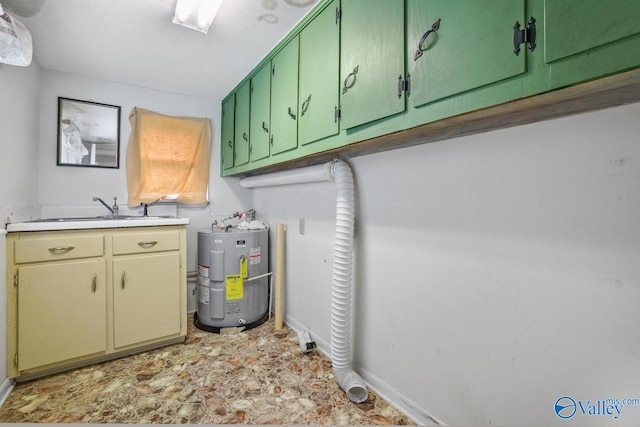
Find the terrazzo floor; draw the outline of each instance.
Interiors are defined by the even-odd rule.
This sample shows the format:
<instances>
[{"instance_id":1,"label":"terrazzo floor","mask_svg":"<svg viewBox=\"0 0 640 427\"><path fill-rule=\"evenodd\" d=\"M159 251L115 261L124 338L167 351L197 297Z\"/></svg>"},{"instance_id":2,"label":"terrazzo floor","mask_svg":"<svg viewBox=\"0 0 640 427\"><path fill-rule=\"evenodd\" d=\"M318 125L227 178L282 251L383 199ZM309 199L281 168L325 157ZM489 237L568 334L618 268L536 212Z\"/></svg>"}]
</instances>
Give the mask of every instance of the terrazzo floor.
<instances>
[{"instance_id":1,"label":"terrazzo floor","mask_svg":"<svg viewBox=\"0 0 640 427\"><path fill-rule=\"evenodd\" d=\"M230 334L215 334L195 329L191 315L186 342L124 358L17 384L0 410L0 423L79 423L246 424L402 425L414 423L370 390L367 401L357 404L349 401L334 379L330 360L318 351L303 354L298 345L296 333L288 328L276 330L272 319L249 331Z\"/></svg>"}]
</instances>

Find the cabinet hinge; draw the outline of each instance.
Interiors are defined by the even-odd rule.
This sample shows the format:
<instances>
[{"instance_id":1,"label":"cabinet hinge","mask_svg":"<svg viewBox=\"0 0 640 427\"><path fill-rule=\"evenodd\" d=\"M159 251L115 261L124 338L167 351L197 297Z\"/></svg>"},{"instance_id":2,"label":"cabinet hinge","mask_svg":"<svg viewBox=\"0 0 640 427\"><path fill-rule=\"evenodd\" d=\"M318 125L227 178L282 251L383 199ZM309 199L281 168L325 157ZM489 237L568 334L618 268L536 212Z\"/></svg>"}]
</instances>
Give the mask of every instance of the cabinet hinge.
<instances>
[{"instance_id":1,"label":"cabinet hinge","mask_svg":"<svg viewBox=\"0 0 640 427\"><path fill-rule=\"evenodd\" d=\"M20 366L18 364L19 360L18 353L16 353L14 357L14 363L15 367L16 367Z\"/></svg>"},{"instance_id":2,"label":"cabinet hinge","mask_svg":"<svg viewBox=\"0 0 640 427\"><path fill-rule=\"evenodd\" d=\"M249 148L249 153L251 156L252 152L252 146L250 143Z\"/></svg>"},{"instance_id":3,"label":"cabinet hinge","mask_svg":"<svg viewBox=\"0 0 640 427\"><path fill-rule=\"evenodd\" d=\"M398 98L400 99L402 96L402 91L406 92L406 93L407 98L410 94L411 90L411 78L410 74L407 74L406 78L404 80L402 74L400 74L398 78L397 88Z\"/></svg>"},{"instance_id":4,"label":"cabinet hinge","mask_svg":"<svg viewBox=\"0 0 640 427\"><path fill-rule=\"evenodd\" d=\"M14 274L14 286L18 286L19 284L19 272L16 272L15 276Z\"/></svg>"},{"instance_id":5,"label":"cabinet hinge","mask_svg":"<svg viewBox=\"0 0 640 427\"><path fill-rule=\"evenodd\" d=\"M335 106L334 117L334 121L336 124L341 117L341 108L340 108L337 106Z\"/></svg>"},{"instance_id":6,"label":"cabinet hinge","mask_svg":"<svg viewBox=\"0 0 640 427\"><path fill-rule=\"evenodd\" d=\"M272 78L275 74L275 64L272 64L271 70L272 76Z\"/></svg>"},{"instance_id":7,"label":"cabinet hinge","mask_svg":"<svg viewBox=\"0 0 640 427\"><path fill-rule=\"evenodd\" d=\"M337 7L336 10L336 23L337 25L340 21L342 17L342 12L340 7Z\"/></svg>"},{"instance_id":8,"label":"cabinet hinge","mask_svg":"<svg viewBox=\"0 0 640 427\"><path fill-rule=\"evenodd\" d=\"M521 25L517 20L514 26L514 34L513 38L514 46L514 53L517 57L521 51L520 47L523 43L527 43L529 50L532 51L536 48L536 19L533 17L531 17L526 28L521 30Z\"/></svg>"}]
</instances>

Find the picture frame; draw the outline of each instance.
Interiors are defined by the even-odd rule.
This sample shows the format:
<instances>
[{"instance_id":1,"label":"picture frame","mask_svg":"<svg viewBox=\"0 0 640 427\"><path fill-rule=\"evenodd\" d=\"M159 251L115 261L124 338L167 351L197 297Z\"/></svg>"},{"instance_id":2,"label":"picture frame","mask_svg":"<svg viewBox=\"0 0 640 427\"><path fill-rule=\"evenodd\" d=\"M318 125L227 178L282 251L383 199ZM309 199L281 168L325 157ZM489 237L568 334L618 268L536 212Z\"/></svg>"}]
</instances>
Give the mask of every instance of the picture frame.
<instances>
[{"instance_id":1,"label":"picture frame","mask_svg":"<svg viewBox=\"0 0 640 427\"><path fill-rule=\"evenodd\" d=\"M120 164L120 127L121 107L119 106L62 97L58 97L57 166L72 166L106 168L118 169Z\"/></svg>"}]
</instances>

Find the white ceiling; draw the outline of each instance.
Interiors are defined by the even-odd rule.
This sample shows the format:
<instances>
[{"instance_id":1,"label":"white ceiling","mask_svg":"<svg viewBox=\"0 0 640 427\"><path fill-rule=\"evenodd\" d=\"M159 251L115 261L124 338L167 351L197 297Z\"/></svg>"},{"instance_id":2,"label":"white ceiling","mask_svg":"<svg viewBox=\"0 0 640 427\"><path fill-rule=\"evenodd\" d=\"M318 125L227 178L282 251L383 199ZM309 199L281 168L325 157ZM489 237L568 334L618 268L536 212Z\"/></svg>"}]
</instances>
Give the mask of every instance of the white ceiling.
<instances>
[{"instance_id":1,"label":"white ceiling","mask_svg":"<svg viewBox=\"0 0 640 427\"><path fill-rule=\"evenodd\" d=\"M149 88L211 98L219 100L229 93L304 16L320 0L225 0L207 35L172 23L176 0L45 0L43 7L34 17L17 17L32 33L35 60L43 68Z\"/></svg>"}]
</instances>

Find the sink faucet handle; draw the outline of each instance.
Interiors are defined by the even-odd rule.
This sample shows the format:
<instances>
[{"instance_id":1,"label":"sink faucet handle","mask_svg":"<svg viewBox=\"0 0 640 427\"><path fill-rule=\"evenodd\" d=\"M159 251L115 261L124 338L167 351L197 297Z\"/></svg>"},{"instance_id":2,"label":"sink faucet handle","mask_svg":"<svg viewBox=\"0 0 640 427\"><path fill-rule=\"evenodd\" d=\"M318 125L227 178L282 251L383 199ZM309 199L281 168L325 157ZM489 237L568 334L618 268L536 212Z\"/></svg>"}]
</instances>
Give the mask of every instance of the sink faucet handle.
<instances>
[{"instance_id":1,"label":"sink faucet handle","mask_svg":"<svg viewBox=\"0 0 640 427\"><path fill-rule=\"evenodd\" d=\"M113 198L114 202L113 207L113 213L116 217L119 213L119 208L117 204L117 196L114 196Z\"/></svg>"}]
</instances>

